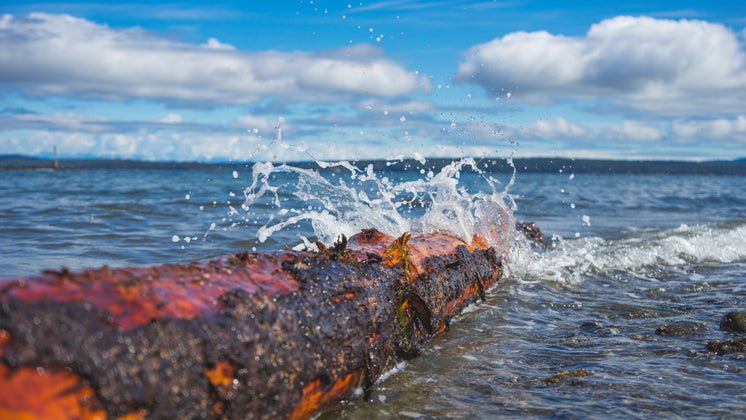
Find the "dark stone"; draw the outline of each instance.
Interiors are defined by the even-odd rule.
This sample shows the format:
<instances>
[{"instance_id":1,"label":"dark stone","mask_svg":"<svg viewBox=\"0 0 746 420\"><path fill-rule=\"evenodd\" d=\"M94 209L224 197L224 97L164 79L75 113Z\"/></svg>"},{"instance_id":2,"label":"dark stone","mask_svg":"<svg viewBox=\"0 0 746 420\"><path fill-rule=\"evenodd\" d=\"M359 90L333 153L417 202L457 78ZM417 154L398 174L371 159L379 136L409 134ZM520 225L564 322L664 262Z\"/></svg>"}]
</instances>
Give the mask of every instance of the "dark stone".
<instances>
[{"instance_id":1,"label":"dark stone","mask_svg":"<svg viewBox=\"0 0 746 420\"><path fill-rule=\"evenodd\" d=\"M581 331L590 333L593 332L597 332L603 329L603 325L597 322L584 322L579 328Z\"/></svg>"},{"instance_id":2,"label":"dark stone","mask_svg":"<svg viewBox=\"0 0 746 420\"><path fill-rule=\"evenodd\" d=\"M577 385L579 382L576 380L571 380L574 378L581 378L594 375L596 373L593 371L588 371L584 369L578 369L580 370L570 371L566 370L552 376L544 381L544 385L549 386L557 384L566 380L571 379L570 383L572 385Z\"/></svg>"},{"instance_id":3,"label":"dark stone","mask_svg":"<svg viewBox=\"0 0 746 420\"><path fill-rule=\"evenodd\" d=\"M718 355L722 355L728 353L746 353L746 337L741 339L729 340L723 342L717 341L712 341L708 343L707 348L708 351L717 353Z\"/></svg>"},{"instance_id":4,"label":"dark stone","mask_svg":"<svg viewBox=\"0 0 746 420\"><path fill-rule=\"evenodd\" d=\"M720 330L738 333L746 333L746 312L730 312L721 319L720 325Z\"/></svg>"},{"instance_id":5,"label":"dark stone","mask_svg":"<svg viewBox=\"0 0 746 420\"><path fill-rule=\"evenodd\" d=\"M701 335L709 329L706 325L690 321L681 321L668 324L664 324L658 327L655 332L658 335L678 337L689 337Z\"/></svg>"}]
</instances>

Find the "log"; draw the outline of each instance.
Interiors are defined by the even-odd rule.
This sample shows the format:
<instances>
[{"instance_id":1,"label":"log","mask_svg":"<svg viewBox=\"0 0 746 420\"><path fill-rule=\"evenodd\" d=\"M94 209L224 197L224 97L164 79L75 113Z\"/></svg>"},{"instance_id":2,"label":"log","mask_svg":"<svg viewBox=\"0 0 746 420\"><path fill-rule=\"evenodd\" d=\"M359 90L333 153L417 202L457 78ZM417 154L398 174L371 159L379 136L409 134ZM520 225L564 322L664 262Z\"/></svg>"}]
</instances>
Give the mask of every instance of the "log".
<instances>
[{"instance_id":1,"label":"log","mask_svg":"<svg viewBox=\"0 0 746 420\"><path fill-rule=\"evenodd\" d=\"M394 239L375 230L365 230L348 240L343 237L329 249L318 243L319 251L245 252L205 262L133 268L45 271L39 276L0 281L0 419L277 418L307 419L353 394L366 394L374 382L403 359L414 358L425 341L447 328L451 319L498 281L501 261L495 250L438 234Z\"/></svg>"}]
</instances>

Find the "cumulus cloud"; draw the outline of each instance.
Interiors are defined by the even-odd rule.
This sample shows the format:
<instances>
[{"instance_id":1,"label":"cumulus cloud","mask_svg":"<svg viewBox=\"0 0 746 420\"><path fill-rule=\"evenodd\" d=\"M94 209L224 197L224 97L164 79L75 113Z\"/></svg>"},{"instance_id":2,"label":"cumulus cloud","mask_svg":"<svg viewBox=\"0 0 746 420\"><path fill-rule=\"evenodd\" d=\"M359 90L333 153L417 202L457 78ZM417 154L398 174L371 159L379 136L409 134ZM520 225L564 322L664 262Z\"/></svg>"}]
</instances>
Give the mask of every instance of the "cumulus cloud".
<instances>
[{"instance_id":1,"label":"cumulus cloud","mask_svg":"<svg viewBox=\"0 0 746 420\"><path fill-rule=\"evenodd\" d=\"M435 103L420 100L398 101L385 101L373 99L369 99L361 102L359 105L359 109L378 112L397 113L432 112L438 108Z\"/></svg>"},{"instance_id":2,"label":"cumulus cloud","mask_svg":"<svg viewBox=\"0 0 746 420\"><path fill-rule=\"evenodd\" d=\"M513 100L544 101L559 97L588 98L606 96L623 105L665 113L681 115L715 107L722 111L736 112L746 107L746 54L744 46L734 31L720 24L694 20L668 20L645 17L618 16L593 25L585 35L572 37L541 32L515 32L474 47L467 51L456 75L457 82L476 84L495 92L505 89L514 90Z\"/></svg>"},{"instance_id":3,"label":"cumulus cloud","mask_svg":"<svg viewBox=\"0 0 746 420\"><path fill-rule=\"evenodd\" d=\"M161 118L157 120L157 122L169 124L176 124L181 123L183 122L183 118L180 114L176 113L168 113L168 114Z\"/></svg>"},{"instance_id":4,"label":"cumulus cloud","mask_svg":"<svg viewBox=\"0 0 746 420\"><path fill-rule=\"evenodd\" d=\"M108 131L113 127L108 117L100 116L87 116L71 113L39 114L29 113L21 113L8 117L4 117L0 118L0 130L27 129L44 129L51 128L56 130L69 131L75 131L93 133Z\"/></svg>"},{"instance_id":5,"label":"cumulus cloud","mask_svg":"<svg viewBox=\"0 0 746 420\"><path fill-rule=\"evenodd\" d=\"M289 159L299 159L305 155L293 149L271 150L265 147L266 140L251 136L220 133L182 132L166 134L161 132L143 133L102 133L62 132L38 130L24 138L0 138L0 149L7 153L15 153L29 155L49 154L56 145L61 156L68 157L89 157L87 156L126 158L145 160L202 161L219 160L217 161L263 159L278 159L278 156Z\"/></svg>"},{"instance_id":6,"label":"cumulus cloud","mask_svg":"<svg viewBox=\"0 0 746 420\"><path fill-rule=\"evenodd\" d=\"M677 121L672 124L671 132L682 139L706 140L725 140L746 142L746 116L739 115L733 119L722 118L701 120Z\"/></svg>"},{"instance_id":7,"label":"cumulus cloud","mask_svg":"<svg viewBox=\"0 0 746 420\"><path fill-rule=\"evenodd\" d=\"M555 117L550 120L541 120L535 121L524 127L523 134L529 137L546 138L569 138L574 139L587 138L591 136L592 132L588 129L576 124L570 122L562 117Z\"/></svg>"},{"instance_id":8,"label":"cumulus cloud","mask_svg":"<svg viewBox=\"0 0 746 420\"><path fill-rule=\"evenodd\" d=\"M409 142L383 147L367 134L360 134L355 138L347 133L330 133L326 136L302 142L291 140L282 143L246 133L234 134L223 132L182 131L176 132L92 133L37 130L23 138L13 137L0 137L0 149L3 153L32 155L49 155L56 145L62 157L110 157L147 160L172 161L305 161L316 158L354 160L366 155L372 158L383 158L391 154L401 154L408 158L424 151L421 145ZM434 149L428 156L442 154L441 149ZM464 151L465 147L447 149Z\"/></svg>"},{"instance_id":9,"label":"cumulus cloud","mask_svg":"<svg viewBox=\"0 0 746 420\"><path fill-rule=\"evenodd\" d=\"M357 45L330 51L314 52L240 51L213 38L200 46L175 42L136 28L116 29L84 19L66 15L32 13L27 18L5 14L0 19L0 82L19 86L29 93L39 95L68 95L109 99L143 98L161 100L206 102L213 104L245 104L264 97L280 96L296 100L330 101L351 95L394 96L431 90L429 79L415 72L410 72L386 57L380 48L367 45Z\"/></svg>"},{"instance_id":10,"label":"cumulus cloud","mask_svg":"<svg viewBox=\"0 0 746 420\"><path fill-rule=\"evenodd\" d=\"M609 139L616 140L647 141L655 141L663 138L663 134L658 127L636 121L625 120L621 124L613 125L606 130L605 137Z\"/></svg>"},{"instance_id":11,"label":"cumulus cloud","mask_svg":"<svg viewBox=\"0 0 746 420\"><path fill-rule=\"evenodd\" d=\"M215 38L209 38L207 43L202 45L203 47L211 49L222 50L235 50L237 49L233 46L229 44L225 44L220 42Z\"/></svg>"},{"instance_id":12,"label":"cumulus cloud","mask_svg":"<svg viewBox=\"0 0 746 420\"><path fill-rule=\"evenodd\" d=\"M249 114L238 117L231 125L235 127L255 132L274 132L278 126L279 120L271 121L265 118ZM283 125L283 129L287 129L288 125Z\"/></svg>"}]
</instances>

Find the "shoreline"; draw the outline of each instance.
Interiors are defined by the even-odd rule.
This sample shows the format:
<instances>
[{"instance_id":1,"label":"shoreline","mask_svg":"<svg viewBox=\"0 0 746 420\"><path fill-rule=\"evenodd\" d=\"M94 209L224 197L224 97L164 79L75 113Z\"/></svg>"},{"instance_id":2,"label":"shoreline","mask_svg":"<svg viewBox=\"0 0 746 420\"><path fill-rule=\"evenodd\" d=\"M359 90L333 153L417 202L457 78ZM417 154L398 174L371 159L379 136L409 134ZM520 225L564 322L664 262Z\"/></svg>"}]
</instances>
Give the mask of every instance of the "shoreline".
<instances>
[{"instance_id":1,"label":"shoreline","mask_svg":"<svg viewBox=\"0 0 746 420\"><path fill-rule=\"evenodd\" d=\"M513 160L517 173L631 174L712 175L746 175L746 159L727 161L646 161L577 159L559 158L517 158ZM59 160L56 168L52 159L38 158L15 155L0 155L0 171L14 170L19 171L121 170L234 170L250 168L255 162L217 162L213 163L195 162L174 162L104 159L73 159ZM458 158L431 158L424 163L414 160L400 160L391 165L389 160L360 160L350 162L361 168L371 165L376 172L401 171L418 171L423 168L438 171ZM476 161L481 171L494 173L511 173L514 169L502 158L484 158ZM326 172L345 171L342 167L319 168L315 161L286 162L298 167Z\"/></svg>"}]
</instances>

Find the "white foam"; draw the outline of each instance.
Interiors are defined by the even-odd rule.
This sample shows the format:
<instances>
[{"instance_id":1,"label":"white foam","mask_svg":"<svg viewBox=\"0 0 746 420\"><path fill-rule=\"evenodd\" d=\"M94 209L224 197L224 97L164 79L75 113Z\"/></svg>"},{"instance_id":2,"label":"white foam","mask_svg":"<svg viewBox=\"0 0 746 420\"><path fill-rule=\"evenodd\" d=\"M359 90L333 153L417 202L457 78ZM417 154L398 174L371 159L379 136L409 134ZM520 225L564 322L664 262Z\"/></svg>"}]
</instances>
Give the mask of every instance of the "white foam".
<instances>
[{"instance_id":1,"label":"white foam","mask_svg":"<svg viewBox=\"0 0 746 420\"><path fill-rule=\"evenodd\" d=\"M641 231L630 237L616 241L607 241L598 237L590 237L574 239L555 238L555 247L547 252L536 255L532 258L513 258L507 268L508 275L514 278L529 281L553 281L569 283L580 283L587 276L595 273L608 274L617 271L624 271L648 277L653 276L660 267L681 267L691 264L728 263L746 260L746 224L721 226L691 226L683 225L675 229L660 231Z\"/></svg>"},{"instance_id":2,"label":"white foam","mask_svg":"<svg viewBox=\"0 0 746 420\"><path fill-rule=\"evenodd\" d=\"M397 363L393 368L383 373L376 381L376 383L380 383L384 382L391 376L401 371L406 367L406 362L404 361L400 361L402 362Z\"/></svg>"}]
</instances>

